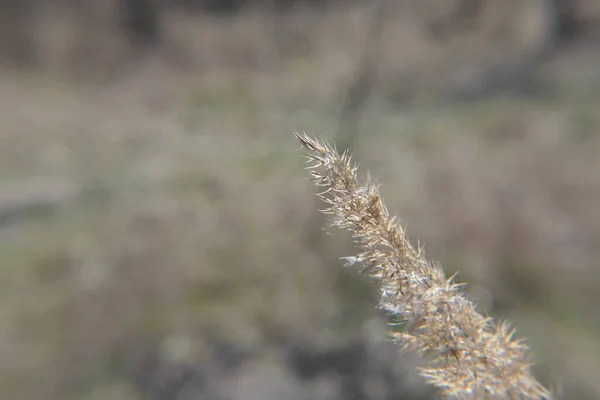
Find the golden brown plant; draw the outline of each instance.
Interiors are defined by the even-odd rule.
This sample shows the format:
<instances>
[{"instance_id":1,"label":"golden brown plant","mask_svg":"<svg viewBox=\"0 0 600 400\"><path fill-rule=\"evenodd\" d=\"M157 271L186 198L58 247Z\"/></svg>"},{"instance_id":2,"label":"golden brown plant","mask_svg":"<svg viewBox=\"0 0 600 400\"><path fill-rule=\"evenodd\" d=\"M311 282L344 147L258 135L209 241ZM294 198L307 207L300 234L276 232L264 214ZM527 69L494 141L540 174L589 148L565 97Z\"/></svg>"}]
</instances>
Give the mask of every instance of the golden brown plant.
<instances>
[{"instance_id":1,"label":"golden brown plant","mask_svg":"<svg viewBox=\"0 0 600 400\"><path fill-rule=\"evenodd\" d=\"M303 133L295 133L296 137L309 152L307 169L316 185L325 189L317 195L329 205L323 212L331 217L333 225L350 231L360 252L355 256L346 258L347 266L356 265L359 271L370 276L379 287L380 307L403 329L399 332L389 332L402 350L414 351L428 360L428 366L420 369L420 373L431 384L435 386L444 398L453 399L552 399L551 394L531 375L528 348L522 341L513 338L514 330L505 322L496 324L476 311L474 304L465 297L458 285L445 277L441 266L426 259L421 247L412 247L396 217L390 215L383 202L376 183L369 177L359 181L356 167L351 161L351 155L346 151L341 155L331 146L316 140Z\"/></svg>"}]
</instances>

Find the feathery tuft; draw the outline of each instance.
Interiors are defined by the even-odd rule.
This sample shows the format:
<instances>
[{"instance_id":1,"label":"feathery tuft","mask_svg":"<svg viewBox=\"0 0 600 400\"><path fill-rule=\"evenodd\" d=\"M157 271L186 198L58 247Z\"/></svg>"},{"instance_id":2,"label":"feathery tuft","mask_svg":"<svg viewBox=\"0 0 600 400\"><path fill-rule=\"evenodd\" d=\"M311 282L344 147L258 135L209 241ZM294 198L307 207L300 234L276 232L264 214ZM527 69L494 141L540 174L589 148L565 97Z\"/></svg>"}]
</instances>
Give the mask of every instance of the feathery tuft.
<instances>
[{"instance_id":1,"label":"feathery tuft","mask_svg":"<svg viewBox=\"0 0 600 400\"><path fill-rule=\"evenodd\" d=\"M407 240L405 231L396 218L390 215L382 200L377 183L370 177L359 180L357 166L352 163L350 152L344 151L341 155L329 144L313 139L303 132L294 134L307 151L307 169L315 185L323 189L318 195L328 206L322 213L330 216L332 224L351 232L359 251L357 255L345 258L346 264L369 276L379 286L380 308L403 326L403 331L390 333L400 349L415 352L427 358L428 366L419 370L421 374L446 399L552 399L551 394L531 374L527 346L520 340L514 339L514 330L505 322L496 324L476 311L474 304L465 297L458 284L445 277L441 266L426 259L421 247L414 248Z\"/></svg>"}]
</instances>

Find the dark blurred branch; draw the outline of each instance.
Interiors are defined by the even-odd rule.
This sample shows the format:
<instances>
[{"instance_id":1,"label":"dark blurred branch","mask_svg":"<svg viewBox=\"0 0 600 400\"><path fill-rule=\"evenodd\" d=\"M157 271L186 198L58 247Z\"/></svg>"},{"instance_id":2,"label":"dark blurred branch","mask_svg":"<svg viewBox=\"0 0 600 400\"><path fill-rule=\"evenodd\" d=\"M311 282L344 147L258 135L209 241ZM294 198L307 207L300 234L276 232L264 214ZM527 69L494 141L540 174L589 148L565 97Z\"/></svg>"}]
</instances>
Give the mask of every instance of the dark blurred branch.
<instances>
[{"instance_id":1,"label":"dark blurred branch","mask_svg":"<svg viewBox=\"0 0 600 400\"><path fill-rule=\"evenodd\" d=\"M359 60L355 74L347 89L341 109L337 131L334 140L341 149L352 148L358 135L360 118L376 82L379 71L378 66L381 61L383 48L381 39L385 23L385 18L394 2L390 0L375 0L373 4L373 13L370 19L362 54Z\"/></svg>"},{"instance_id":2,"label":"dark blurred branch","mask_svg":"<svg viewBox=\"0 0 600 400\"><path fill-rule=\"evenodd\" d=\"M576 20L576 7L572 0L548 0L548 12L550 13L552 24L551 33L553 41L558 42L573 38L581 28Z\"/></svg>"},{"instance_id":3,"label":"dark blurred branch","mask_svg":"<svg viewBox=\"0 0 600 400\"><path fill-rule=\"evenodd\" d=\"M159 44L161 38L160 15L159 3L155 0L119 0L119 14L121 23L123 28L130 38L140 44L149 45L155 45Z\"/></svg>"},{"instance_id":4,"label":"dark blurred branch","mask_svg":"<svg viewBox=\"0 0 600 400\"><path fill-rule=\"evenodd\" d=\"M0 0L0 63L5 62L19 66L19 67L28 66L35 62L35 49L33 37L33 6L31 0Z\"/></svg>"},{"instance_id":5,"label":"dark blurred branch","mask_svg":"<svg viewBox=\"0 0 600 400\"><path fill-rule=\"evenodd\" d=\"M373 9L368 25L366 36L362 53L358 61L355 73L346 90L342 106L337 129L333 140L341 151L354 147L359 133L359 126L360 118L375 85L379 71L383 50L382 36L386 18L390 13L391 6L398 3L392 0L374 0ZM307 247L321 254L322 258L327 258L320 245L321 241L322 229L321 217L317 214L313 214L307 220L304 228ZM319 201L315 201L316 208Z\"/></svg>"}]
</instances>

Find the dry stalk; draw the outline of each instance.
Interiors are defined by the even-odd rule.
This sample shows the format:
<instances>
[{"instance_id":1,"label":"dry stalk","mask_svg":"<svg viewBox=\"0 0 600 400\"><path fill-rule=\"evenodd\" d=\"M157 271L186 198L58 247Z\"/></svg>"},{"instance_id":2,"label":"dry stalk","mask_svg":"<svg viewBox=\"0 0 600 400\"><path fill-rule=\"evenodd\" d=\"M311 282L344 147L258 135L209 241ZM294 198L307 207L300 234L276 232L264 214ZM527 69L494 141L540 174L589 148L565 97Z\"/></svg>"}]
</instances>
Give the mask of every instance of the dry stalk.
<instances>
[{"instance_id":1,"label":"dry stalk","mask_svg":"<svg viewBox=\"0 0 600 400\"><path fill-rule=\"evenodd\" d=\"M476 311L474 304L465 297L458 284L446 278L441 266L426 259L421 248L412 247L396 217L390 215L383 202L376 182L369 177L359 180L356 167L351 161L351 155L346 151L341 155L331 146L316 140L303 133L294 134L308 152L308 170L315 185L325 189L317 196L329 205L323 212L331 217L333 225L350 231L360 252L355 256L346 258L348 266L356 266L358 270L372 278L379 288L380 306L395 322L401 324L402 331L389 333L402 350L413 351L426 358L428 366L420 369L420 373L446 399L551 399L552 395L531 374L527 347L522 341L513 338L514 332L506 322L496 324Z\"/></svg>"}]
</instances>

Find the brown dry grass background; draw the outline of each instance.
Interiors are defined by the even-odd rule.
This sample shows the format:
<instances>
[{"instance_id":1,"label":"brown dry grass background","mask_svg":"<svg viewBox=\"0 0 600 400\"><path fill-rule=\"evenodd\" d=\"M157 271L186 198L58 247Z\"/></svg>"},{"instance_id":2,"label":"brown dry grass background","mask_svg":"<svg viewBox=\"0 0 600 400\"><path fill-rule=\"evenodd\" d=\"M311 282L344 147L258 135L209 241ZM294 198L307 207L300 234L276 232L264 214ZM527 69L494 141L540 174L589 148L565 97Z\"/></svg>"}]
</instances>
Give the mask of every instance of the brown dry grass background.
<instances>
[{"instance_id":1,"label":"brown dry grass background","mask_svg":"<svg viewBox=\"0 0 600 400\"><path fill-rule=\"evenodd\" d=\"M312 12L301 9L278 20L265 11L251 10L229 19L171 13L164 18L166 38L158 49L143 51L130 46L108 25L88 23L69 14L50 10L39 16L32 35L37 47L35 67L19 68L7 64L0 71L0 391L9 399L181 399L162 390L193 366L208 377L225 356L214 358L214 338L253 355L240 372L224 378L222 399L337 398L326 377L307 383L280 373L281 341L301 341L322 350L380 335L386 330L368 284L341 268L340 256L352 254L345 235L325 235L292 131L303 130L335 140L341 104L358 67L373 10L361 4ZM486 67L528 54L543 39L544 20L534 8L512 2L495 10L492 2L474 29L433 40L422 28L431 13L395 6L387 11L381 36L373 92L361 116L351 151L380 180L388 208L401 216L410 233L461 282L469 282L468 292L487 312L514 320L520 335L527 337L537 362L534 371L543 383L561 385L565 399L600 399L600 293L600 51L593 33L562 48L534 70L534 92L505 97L485 96L469 102L453 101L451 88L476 79ZM415 399L427 392L412 371L415 360L400 359L400 374ZM289 394L281 382L302 387L306 397ZM374 382L372 393L359 398L383 398Z\"/></svg>"}]
</instances>

